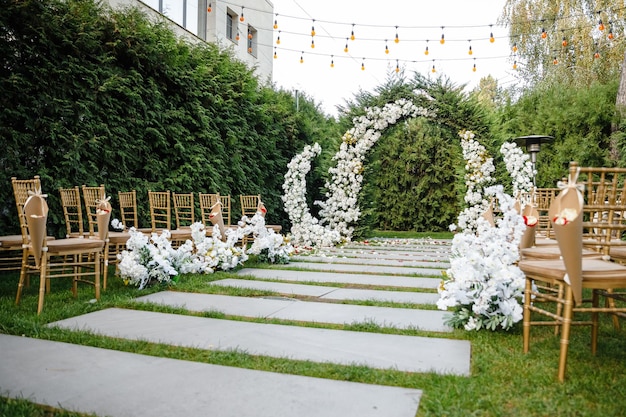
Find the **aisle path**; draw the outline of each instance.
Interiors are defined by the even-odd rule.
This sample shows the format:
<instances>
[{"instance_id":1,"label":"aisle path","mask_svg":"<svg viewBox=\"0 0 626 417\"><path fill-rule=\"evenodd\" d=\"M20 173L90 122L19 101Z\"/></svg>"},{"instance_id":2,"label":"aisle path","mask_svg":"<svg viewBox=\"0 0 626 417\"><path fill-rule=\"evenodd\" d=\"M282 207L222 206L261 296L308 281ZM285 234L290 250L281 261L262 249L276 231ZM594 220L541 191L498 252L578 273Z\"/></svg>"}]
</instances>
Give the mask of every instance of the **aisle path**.
<instances>
[{"instance_id":1,"label":"aisle path","mask_svg":"<svg viewBox=\"0 0 626 417\"><path fill-rule=\"evenodd\" d=\"M244 279L228 279L206 284L273 291L275 295L263 297L246 297L166 291L137 298L136 303L151 303L187 309L191 315L171 314L128 309L107 309L49 324L70 329L82 329L107 336L209 350L238 351L254 355L412 372L429 372L470 376L471 347L469 341L449 339L450 329L445 323L446 313L435 309L436 293L450 251L447 243L389 241L379 246L356 244L312 256L298 256L298 260L277 269L245 268L237 273ZM0 351L4 352L0 365L0 389L9 395L26 397L35 402L111 417L140 416L185 416L200 415L278 417L286 416L323 417L414 416L418 408L421 390L352 383L166 359L34 339L0 335ZM418 328L428 333L421 337L311 327L310 323L363 324L399 328ZM356 305L347 300L383 301L403 304L390 307ZM214 319L192 315L208 311L221 311L230 319ZM270 324L251 320L277 319L294 321L303 325Z\"/></svg>"}]
</instances>

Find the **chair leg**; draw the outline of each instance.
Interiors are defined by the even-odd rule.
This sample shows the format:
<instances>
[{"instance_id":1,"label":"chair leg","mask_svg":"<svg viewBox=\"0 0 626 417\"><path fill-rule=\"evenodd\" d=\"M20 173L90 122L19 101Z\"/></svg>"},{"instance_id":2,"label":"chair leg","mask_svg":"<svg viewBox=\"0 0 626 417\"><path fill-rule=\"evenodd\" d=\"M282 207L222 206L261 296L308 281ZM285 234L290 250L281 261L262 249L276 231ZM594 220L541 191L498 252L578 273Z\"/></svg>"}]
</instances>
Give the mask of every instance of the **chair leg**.
<instances>
[{"instance_id":1,"label":"chair leg","mask_svg":"<svg viewBox=\"0 0 626 417\"><path fill-rule=\"evenodd\" d=\"M599 313L594 311L591 315L592 317L592 335L591 333L592 338L591 349L593 355L596 355L597 349L597 344L599 325ZM599 294L597 290L593 290L592 297L592 307L594 308L598 307L599 301Z\"/></svg>"},{"instance_id":2,"label":"chair leg","mask_svg":"<svg viewBox=\"0 0 626 417\"><path fill-rule=\"evenodd\" d=\"M43 308L44 303L44 299L46 291L46 285L49 284L48 280L46 279L47 275L47 267L48 269L47 260L47 256L43 255L40 265L40 281L39 294L37 314L40 315Z\"/></svg>"},{"instance_id":3,"label":"chair leg","mask_svg":"<svg viewBox=\"0 0 626 417\"><path fill-rule=\"evenodd\" d=\"M614 327L617 331L621 328L619 318L617 314L612 314L612 318ZM614 299L610 297L606 297L605 306L614 309L616 308ZM608 289L606 293L611 294L613 293L613 289Z\"/></svg>"},{"instance_id":4,"label":"chair leg","mask_svg":"<svg viewBox=\"0 0 626 417\"><path fill-rule=\"evenodd\" d=\"M20 276L18 284L18 288L16 298L15 304L18 305L20 301L23 288L26 280L28 267L27 263L28 261L28 253L24 252L22 259L22 264L20 272Z\"/></svg>"},{"instance_id":5,"label":"chair leg","mask_svg":"<svg viewBox=\"0 0 626 417\"><path fill-rule=\"evenodd\" d=\"M570 287L566 288L565 303L563 309L563 322L561 331L560 354L559 361L558 378L560 382L563 382L565 378L565 374L568 350L570 332L573 310L573 293Z\"/></svg>"},{"instance_id":6,"label":"chair leg","mask_svg":"<svg viewBox=\"0 0 626 417\"><path fill-rule=\"evenodd\" d=\"M96 253L95 256L95 272L94 276L95 296L96 300L100 300L100 272L101 274L100 267L100 253Z\"/></svg>"},{"instance_id":7,"label":"chair leg","mask_svg":"<svg viewBox=\"0 0 626 417\"><path fill-rule=\"evenodd\" d=\"M558 288L558 299L563 299L564 293L563 295L564 289L563 285L559 283L560 284L556 284ZM557 303L556 308L556 315L559 316L562 314L563 307L561 303ZM560 324L558 322L555 326L554 333L556 337L559 333L560 328Z\"/></svg>"},{"instance_id":8,"label":"chair leg","mask_svg":"<svg viewBox=\"0 0 626 417\"><path fill-rule=\"evenodd\" d=\"M524 300L523 319L523 352L528 353L529 349L530 333L530 329L531 313L530 308L531 302L532 280L526 277L525 284Z\"/></svg>"}]
</instances>

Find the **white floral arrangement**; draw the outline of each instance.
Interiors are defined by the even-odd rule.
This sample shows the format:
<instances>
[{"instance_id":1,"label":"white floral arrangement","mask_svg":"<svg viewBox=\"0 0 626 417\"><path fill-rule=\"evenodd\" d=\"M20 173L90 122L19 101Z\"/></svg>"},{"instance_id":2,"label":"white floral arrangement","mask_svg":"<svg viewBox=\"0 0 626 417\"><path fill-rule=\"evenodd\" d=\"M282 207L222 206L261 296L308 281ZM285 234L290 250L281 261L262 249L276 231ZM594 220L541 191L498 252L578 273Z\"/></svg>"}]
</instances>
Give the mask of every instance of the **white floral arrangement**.
<instances>
[{"instance_id":1,"label":"white floral arrangement","mask_svg":"<svg viewBox=\"0 0 626 417\"><path fill-rule=\"evenodd\" d=\"M532 190L534 186L533 181L534 176L536 173L532 163L528 154L524 153L514 142L504 142L499 150L503 156L506 168L512 179L513 196L528 195Z\"/></svg>"},{"instance_id":2,"label":"white floral arrangement","mask_svg":"<svg viewBox=\"0 0 626 417\"><path fill-rule=\"evenodd\" d=\"M226 240L222 242L219 226L214 224L211 236L206 236L206 228L200 221L191 225L192 238L176 249L172 248L170 240L171 234L167 229L160 234L154 233L149 237L132 227L129 231L130 237L126 244L127 249L118 254L119 273L126 283L143 288L158 283L171 285L178 281L179 274L192 273L210 274L218 270L226 271L234 269L249 259L248 253L260 255L261 260L276 263L288 263L290 254L294 251L289 239L265 227L265 219L258 211L251 220L244 216L236 229L226 229ZM255 239L248 252L243 246L236 246L247 235L253 235Z\"/></svg>"},{"instance_id":3,"label":"white floral arrangement","mask_svg":"<svg viewBox=\"0 0 626 417\"><path fill-rule=\"evenodd\" d=\"M459 134L461 138L462 155L466 162L465 169L465 183L467 188L464 200L468 206L458 215L457 224L450 225L450 231L456 231L459 227L463 232L475 233L478 226L478 219L488 210L491 203L491 199L486 198L484 194L484 189L493 184L494 180L492 175L495 170L493 163L493 158L489 155L484 147L475 139L475 134L470 131L461 131Z\"/></svg>"},{"instance_id":4,"label":"white floral arrangement","mask_svg":"<svg viewBox=\"0 0 626 417\"><path fill-rule=\"evenodd\" d=\"M479 216L475 221L475 233L464 232L455 235L452 242L450 268L445 272L446 277L439 288L440 298L437 303L438 308L444 310L454 308L453 316L447 322L454 327L462 327L468 330L479 330L484 328L492 330L500 329L507 330L522 319L523 310L521 304L526 277L516 264L519 259L519 244L525 228L524 221L515 208L515 200L504 192L501 184L485 189L485 196L494 196L497 200L503 216L497 219L495 227Z\"/></svg>"},{"instance_id":5,"label":"white floral arrangement","mask_svg":"<svg viewBox=\"0 0 626 417\"><path fill-rule=\"evenodd\" d=\"M125 230L125 226L119 219L115 218L111 220L111 228L115 231L121 231Z\"/></svg>"},{"instance_id":6,"label":"white floral arrangement","mask_svg":"<svg viewBox=\"0 0 626 417\"><path fill-rule=\"evenodd\" d=\"M291 232L294 245L309 247L327 247L351 240L354 229L353 224L360 218L360 210L358 206L358 195L362 187L365 156L387 127L394 124L402 117L432 116L427 109L415 106L410 100L400 99L383 107L366 108L366 114L353 120L354 126L343 135L340 148L333 158L337 165L329 168L330 180L326 182L326 201L314 201L320 208L321 221L311 215L306 203L306 182L305 175L310 171L310 160L322 151L318 144L306 146L304 150L290 161L283 186L285 193L283 197L285 208L292 224Z\"/></svg>"}]
</instances>

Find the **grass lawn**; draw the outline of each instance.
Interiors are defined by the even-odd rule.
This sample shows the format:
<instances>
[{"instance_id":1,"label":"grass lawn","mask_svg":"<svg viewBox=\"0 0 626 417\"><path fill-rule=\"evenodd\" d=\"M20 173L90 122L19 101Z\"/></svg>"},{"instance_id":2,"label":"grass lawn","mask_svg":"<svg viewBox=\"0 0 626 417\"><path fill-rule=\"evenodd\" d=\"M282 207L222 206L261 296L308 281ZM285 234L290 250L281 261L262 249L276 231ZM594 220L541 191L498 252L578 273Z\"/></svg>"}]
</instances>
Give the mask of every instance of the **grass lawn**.
<instances>
[{"instance_id":1,"label":"grass lawn","mask_svg":"<svg viewBox=\"0 0 626 417\"><path fill-rule=\"evenodd\" d=\"M157 356L253 369L357 382L422 389L423 393L417 416L517 416L626 416L626 331L614 329L609 317L602 317L598 353L594 358L590 354L590 328L574 327L571 336L566 382L559 383L556 377L558 362L559 341L551 327L532 328L531 353L522 354L521 322L510 332L468 332L457 330L448 335L429 333L421 331L380 328L375 325L329 325L324 327L359 331L456 338L470 340L472 344L471 377L447 376L372 369L362 366L347 366L255 356L239 352L219 352L116 339L79 332L46 328L46 323L110 307L142 309L192 315L187 311L130 302L133 297L158 291L163 288L152 288L139 292L136 288L125 286L119 278L109 275L109 285L98 303L92 303L93 289L87 286L80 286L78 299L71 296L69 280L54 280L51 293L46 296L44 309L40 317L36 313L38 283L34 280L25 291L20 306L15 306L14 301L18 277L16 273L0 273L0 333L25 336ZM267 292L206 286L207 281L238 277L230 273L221 272L211 275L183 275L174 290L200 292L210 292L244 296L267 295ZM75 416L79 414L39 407L26 401L0 398L0 416ZM262 321L206 312L203 316L241 320ZM306 325L293 322L271 321L289 325Z\"/></svg>"}]
</instances>

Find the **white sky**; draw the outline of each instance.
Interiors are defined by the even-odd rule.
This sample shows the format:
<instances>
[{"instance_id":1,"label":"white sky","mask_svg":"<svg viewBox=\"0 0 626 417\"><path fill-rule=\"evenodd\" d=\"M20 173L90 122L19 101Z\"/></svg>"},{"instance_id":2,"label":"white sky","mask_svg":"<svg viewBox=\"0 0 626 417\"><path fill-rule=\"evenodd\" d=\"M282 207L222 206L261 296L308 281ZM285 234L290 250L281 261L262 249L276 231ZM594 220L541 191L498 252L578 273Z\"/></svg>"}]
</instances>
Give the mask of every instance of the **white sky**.
<instances>
[{"instance_id":1,"label":"white sky","mask_svg":"<svg viewBox=\"0 0 626 417\"><path fill-rule=\"evenodd\" d=\"M344 99L351 99L359 89L370 91L385 81L388 73L396 68L397 62L409 78L415 70L427 76L447 75L457 85L468 83L468 89L476 86L480 79L488 75L494 76L502 87L510 86L515 80L507 29L496 24L506 0L382 0L272 0L278 26L274 33L274 46L278 58L274 59L273 80L278 87L302 91L316 100L327 114L336 115L335 105L344 103ZM346 40L353 29L354 24L355 41ZM440 45L442 32L445 36L446 44ZM492 32L496 41L490 44L489 37ZM343 52L347 42L350 53ZM311 38L312 25L317 33ZM311 48L311 39L315 40L315 48ZM394 42L396 31L400 41ZM470 44L474 54L468 54ZM428 45L429 55L423 54ZM385 54L385 45L389 48L389 53ZM275 43L280 34L280 45ZM475 63L477 72L471 71ZM437 72L431 73L434 64ZM329 67L332 59L335 67ZM366 70L360 70L363 63Z\"/></svg>"}]
</instances>

